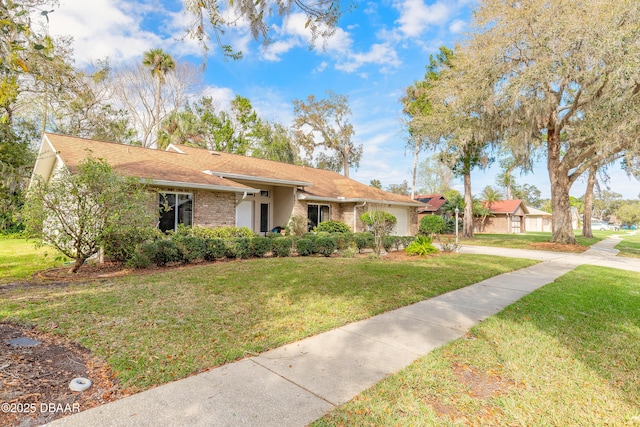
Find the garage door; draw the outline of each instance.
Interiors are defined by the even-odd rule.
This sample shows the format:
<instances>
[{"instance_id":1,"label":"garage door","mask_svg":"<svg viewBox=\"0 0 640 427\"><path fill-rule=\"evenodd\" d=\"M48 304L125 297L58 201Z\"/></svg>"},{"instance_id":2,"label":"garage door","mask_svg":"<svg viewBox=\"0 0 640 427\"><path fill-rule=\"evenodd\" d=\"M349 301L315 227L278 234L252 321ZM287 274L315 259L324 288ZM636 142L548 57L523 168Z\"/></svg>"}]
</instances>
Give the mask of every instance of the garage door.
<instances>
[{"instance_id":1,"label":"garage door","mask_svg":"<svg viewBox=\"0 0 640 427\"><path fill-rule=\"evenodd\" d=\"M392 207L388 207L384 210L395 216L397 221L395 230L393 234L402 236L406 235L410 235L409 220L409 212L407 208Z\"/></svg>"}]
</instances>

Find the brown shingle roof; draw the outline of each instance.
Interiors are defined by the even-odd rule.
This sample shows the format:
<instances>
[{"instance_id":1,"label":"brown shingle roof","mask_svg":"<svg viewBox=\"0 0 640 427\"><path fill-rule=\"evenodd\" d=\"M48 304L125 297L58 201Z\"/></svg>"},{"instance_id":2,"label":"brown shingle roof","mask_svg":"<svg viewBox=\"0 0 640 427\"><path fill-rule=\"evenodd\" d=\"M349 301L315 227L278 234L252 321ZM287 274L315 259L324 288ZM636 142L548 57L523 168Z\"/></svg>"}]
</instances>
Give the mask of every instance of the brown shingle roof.
<instances>
[{"instance_id":1,"label":"brown shingle roof","mask_svg":"<svg viewBox=\"0 0 640 427\"><path fill-rule=\"evenodd\" d=\"M171 146L169 150L165 151L98 141L55 134L45 134L65 164L72 170L87 156L89 151L93 157L105 159L116 171L124 175L143 178L159 182L167 181L194 184L194 187L200 186L219 187L228 191L245 191L254 188L252 181L277 183L305 188L300 192L301 197L311 200L323 199L375 201L419 206L423 203L412 201L410 197L386 192L345 177L335 172L227 153L215 152L197 148L179 145Z\"/></svg>"},{"instance_id":2,"label":"brown shingle roof","mask_svg":"<svg viewBox=\"0 0 640 427\"><path fill-rule=\"evenodd\" d=\"M355 181L335 172L303 166L220 152L210 152L203 149L179 145L175 145L174 148L182 152L200 168L221 174L243 175L256 178L288 181L307 182L313 185L304 187L303 195L308 199L319 198L338 198L392 202L418 206L422 204L414 201L408 196L393 194ZM242 180L236 176L234 179Z\"/></svg>"},{"instance_id":3,"label":"brown shingle roof","mask_svg":"<svg viewBox=\"0 0 640 427\"><path fill-rule=\"evenodd\" d=\"M157 182L184 183L192 184L196 187L200 186L225 189L235 189L242 191L250 187L232 181L206 174L184 164L184 159L179 154L145 148L112 143L48 133L44 135L49 141L65 164L71 171L75 170L80 162L90 155L95 158L104 159L114 170L123 175Z\"/></svg>"}]
</instances>

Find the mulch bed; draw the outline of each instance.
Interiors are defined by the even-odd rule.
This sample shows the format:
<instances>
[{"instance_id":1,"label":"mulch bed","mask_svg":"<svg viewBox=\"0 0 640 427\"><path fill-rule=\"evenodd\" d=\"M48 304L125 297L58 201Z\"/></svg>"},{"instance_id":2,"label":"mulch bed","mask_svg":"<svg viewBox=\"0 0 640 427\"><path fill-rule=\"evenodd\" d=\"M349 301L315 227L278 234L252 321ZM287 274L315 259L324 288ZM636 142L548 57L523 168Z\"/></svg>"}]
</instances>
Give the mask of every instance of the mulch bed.
<instances>
[{"instance_id":1,"label":"mulch bed","mask_svg":"<svg viewBox=\"0 0 640 427\"><path fill-rule=\"evenodd\" d=\"M77 345L62 340L50 334L39 333L29 328L14 324L0 323L0 401L1 405L0 426L4 427L15 426L27 427L41 425L61 417L112 401L124 395L118 388L118 384L108 366L91 355L89 351ZM77 377L89 378L93 383L89 389L82 392L74 392L69 387L70 382ZM8 342L17 338L27 338L41 342L32 346L14 346Z\"/></svg>"},{"instance_id":2,"label":"mulch bed","mask_svg":"<svg viewBox=\"0 0 640 427\"><path fill-rule=\"evenodd\" d=\"M551 251L564 252L581 253L589 249L588 247L576 244L574 245L564 244L560 244L548 242L540 242L536 243L531 243L528 245L530 249Z\"/></svg>"}]
</instances>

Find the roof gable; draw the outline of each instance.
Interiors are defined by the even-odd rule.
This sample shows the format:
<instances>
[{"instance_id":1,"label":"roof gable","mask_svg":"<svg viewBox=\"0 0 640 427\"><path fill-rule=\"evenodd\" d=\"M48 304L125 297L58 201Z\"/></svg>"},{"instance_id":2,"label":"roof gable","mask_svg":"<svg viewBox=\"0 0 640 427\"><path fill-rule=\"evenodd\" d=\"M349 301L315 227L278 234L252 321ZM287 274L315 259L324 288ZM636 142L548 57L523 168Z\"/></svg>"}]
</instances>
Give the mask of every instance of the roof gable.
<instances>
[{"instance_id":1,"label":"roof gable","mask_svg":"<svg viewBox=\"0 0 640 427\"><path fill-rule=\"evenodd\" d=\"M145 148L54 134L45 134L45 138L68 169L73 172L84 159L90 156L103 159L117 172L125 176L138 178L162 185L174 185L178 187L206 188L230 191L256 191L247 186L227 179L209 175L189 166L179 154Z\"/></svg>"},{"instance_id":2,"label":"roof gable","mask_svg":"<svg viewBox=\"0 0 640 427\"><path fill-rule=\"evenodd\" d=\"M420 212L435 212L439 210L446 202L446 198L441 194L431 194L427 195L422 195L414 196L414 199L421 202L426 204L426 206L420 209Z\"/></svg>"},{"instance_id":3,"label":"roof gable","mask_svg":"<svg viewBox=\"0 0 640 427\"><path fill-rule=\"evenodd\" d=\"M187 189L190 184L193 188L207 188L215 190L242 192L256 192L259 184L290 186L300 189L301 198L311 200L362 201L419 206L423 205L407 196L394 194L357 182L335 172L233 154L217 152L181 145L172 145L165 151L106 142L55 134L45 134L44 139L49 142L63 162L70 170L74 170L81 161L89 155L104 159L118 172L124 175L146 179L159 185L176 185Z\"/></svg>"},{"instance_id":4,"label":"roof gable","mask_svg":"<svg viewBox=\"0 0 640 427\"><path fill-rule=\"evenodd\" d=\"M485 207L488 207L493 214L515 214L520 208L525 214L529 212L528 211L522 200L516 199L512 199L508 200L504 200L492 202L489 207L489 202L484 201L483 203Z\"/></svg>"}]
</instances>

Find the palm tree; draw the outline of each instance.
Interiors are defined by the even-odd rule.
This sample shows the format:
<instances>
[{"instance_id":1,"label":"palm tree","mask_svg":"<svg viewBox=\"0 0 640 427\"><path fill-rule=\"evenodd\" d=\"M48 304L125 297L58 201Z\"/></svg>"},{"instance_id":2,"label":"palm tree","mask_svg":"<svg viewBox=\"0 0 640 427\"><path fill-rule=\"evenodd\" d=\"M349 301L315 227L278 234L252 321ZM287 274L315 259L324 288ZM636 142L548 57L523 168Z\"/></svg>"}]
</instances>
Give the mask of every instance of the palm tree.
<instances>
[{"instance_id":1,"label":"palm tree","mask_svg":"<svg viewBox=\"0 0 640 427\"><path fill-rule=\"evenodd\" d=\"M144 53L142 64L147 68L149 68L152 75L156 80L156 92L155 113L156 135L159 136L160 130L160 115L161 93L162 84L165 82L165 76L171 71L175 70L176 64L174 60L170 55L159 48L152 49Z\"/></svg>"},{"instance_id":2,"label":"palm tree","mask_svg":"<svg viewBox=\"0 0 640 427\"><path fill-rule=\"evenodd\" d=\"M487 216L492 216L492 207L494 203L503 200L504 198L503 194L499 191L490 186L486 186L483 190L481 196L483 200L483 203L479 203L475 215L482 217L481 224L481 228L484 232L484 227Z\"/></svg>"},{"instance_id":3,"label":"palm tree","mask_svg":"<svg viewBox=\"0 0 640 427\"><path fill-rule=\"evenodd\" d=\"M491 209L493 204L504 199L504 195L499 191L490 186L486 186L481 194L482 199L486 204L489 209Z\"/></svg>"}]
</instances>

